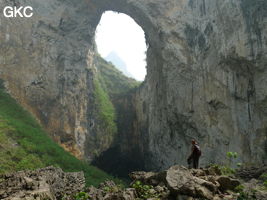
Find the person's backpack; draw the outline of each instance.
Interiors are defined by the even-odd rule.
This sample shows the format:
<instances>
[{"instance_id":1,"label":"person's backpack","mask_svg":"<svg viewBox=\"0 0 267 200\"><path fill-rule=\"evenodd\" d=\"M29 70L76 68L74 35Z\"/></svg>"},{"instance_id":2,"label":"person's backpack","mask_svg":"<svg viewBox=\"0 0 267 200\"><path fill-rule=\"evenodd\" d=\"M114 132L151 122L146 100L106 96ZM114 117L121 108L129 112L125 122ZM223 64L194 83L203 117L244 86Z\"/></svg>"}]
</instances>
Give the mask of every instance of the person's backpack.
<instances>
[{"instance_id":1,"label":"person's backpack","mask_svg":"<svg viewBox=\"0 0 267 200\"><path fill-rule=\"evenodd\" d=\"M196 152L198 156L201 156L201 152L202 153L200 148L199 145L195 145Z\"/></svg>"}]
</instances>

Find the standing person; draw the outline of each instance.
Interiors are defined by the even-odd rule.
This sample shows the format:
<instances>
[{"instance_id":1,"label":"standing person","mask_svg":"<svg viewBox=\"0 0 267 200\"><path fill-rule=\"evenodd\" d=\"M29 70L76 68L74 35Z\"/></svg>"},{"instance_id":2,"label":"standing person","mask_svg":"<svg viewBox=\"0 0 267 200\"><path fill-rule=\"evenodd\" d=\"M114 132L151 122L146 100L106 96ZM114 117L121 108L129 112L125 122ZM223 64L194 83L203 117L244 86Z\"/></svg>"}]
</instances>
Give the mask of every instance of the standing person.
<instances>
[{"instance_id":1,"label":"standing person","mask_svg":"<svg viewBox=\"0 0 267 200\"><path fill-rule=\"evenodd\" d=\"M192 163L190 162L193 161L193 168L197 169L199 164L199 159L201 155L201 151L199 146L195 140L194 139L190 142L192 143L191 152L191 153L187 160L188 163Z\"/></svg>"}]
</instances>

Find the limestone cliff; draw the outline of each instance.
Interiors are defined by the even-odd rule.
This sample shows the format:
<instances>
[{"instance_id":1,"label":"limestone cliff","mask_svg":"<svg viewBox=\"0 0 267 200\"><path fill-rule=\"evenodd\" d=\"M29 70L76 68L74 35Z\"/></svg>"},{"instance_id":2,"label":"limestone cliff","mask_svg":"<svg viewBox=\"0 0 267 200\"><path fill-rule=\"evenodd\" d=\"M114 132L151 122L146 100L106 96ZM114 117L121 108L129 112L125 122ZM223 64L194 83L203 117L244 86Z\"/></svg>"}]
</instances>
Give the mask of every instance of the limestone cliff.
<instances>
[{"instance_id":1,"label":"limestone cliff","mask_svg":"<svg viewBox=\"0 0 267 200\"><path fill-rule=\"evenodd\" d=\"M45 1L38 0L20 1L12 0L0 2L0 9L7 5L14 4L31 5L34 9L34 17L30 19L7 19L1 16L0 37L0 75L12 95L36 116L56 140L75 155L91 159L93 155L92 150L105 151L111 144L113 139L101 143L100 131L93 130L95 117L90 114L95 110L94 91L94 80L96 71L93 62L95 52L94 33L102 13L108 9L128 14L145 30L148 46L147 59L147 77L141 88L133 96L135 119L132 123L133 129L123 133L125 138L133 138L121 147L130 152L137 148L146 168L165 168L175 163L184 164L191 138L197 138L203 150L202 165L212 162L221 162L226 151L237 151L242 162L251 163L261 163L266 160L267 148L267 68L267 37L267 3L263 0L136 0L82 0L70 1L55 0Z\"/></svg>"}]
</instances>

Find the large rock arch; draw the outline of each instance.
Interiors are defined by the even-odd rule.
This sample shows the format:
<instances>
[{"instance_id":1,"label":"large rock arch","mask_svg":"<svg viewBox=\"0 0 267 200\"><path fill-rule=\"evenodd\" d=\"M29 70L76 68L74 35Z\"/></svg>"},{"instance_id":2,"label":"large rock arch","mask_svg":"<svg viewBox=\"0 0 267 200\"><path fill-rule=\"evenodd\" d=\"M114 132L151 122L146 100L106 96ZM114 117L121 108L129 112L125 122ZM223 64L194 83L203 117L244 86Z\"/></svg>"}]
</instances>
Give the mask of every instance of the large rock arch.
<instances>
[{"instance_id":1,"label":"large rock arch","mask_svg":"<svg viewBox=\"0 0 267 200\"><path fill-rule=\"evenodd\" d=\"M145 31L148 44L148 75L142 87L133 97L136 119L133 123L133 132L127 134L132 141L121 140L123 150L130 152L138 146L145 168L165 168L175 163L185 164L185 158L189 151L188 144L192 138L198 139L203 149L202 165L223 160L226 151L238 151L240 161L262 163L266 157L267 118L266 114L267 84L266 58L266 2L258 0L242 0L234 1L204 0L200 1L194 0L134 0L94 0L66 1L58 0L50 1L33 0L27 1L6 1L0 3L0 8L14 3L34 6L34 17L30 19L7 19L1 16L0 76L13 96L26 108L30 110L49 132L53 138L78 157L92 158L94 148L104 152L113 141L104 138L104 133L92 129L91 124L94 119L92 112L94 108L92 96L94 88L92 82L94 78L95 69L92 63L95 51L94 36L95 29L103 12L109 10L125 13L132 17Z\"/></svg>"}]
</instances>

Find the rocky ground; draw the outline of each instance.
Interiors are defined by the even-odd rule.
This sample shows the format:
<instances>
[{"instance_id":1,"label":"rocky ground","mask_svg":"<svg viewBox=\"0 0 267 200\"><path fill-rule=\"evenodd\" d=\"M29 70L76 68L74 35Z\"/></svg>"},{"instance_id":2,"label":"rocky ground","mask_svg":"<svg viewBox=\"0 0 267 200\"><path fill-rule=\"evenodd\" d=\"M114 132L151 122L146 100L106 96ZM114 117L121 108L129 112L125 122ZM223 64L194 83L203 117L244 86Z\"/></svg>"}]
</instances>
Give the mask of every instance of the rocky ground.
<instances>
[{"instance_id":1,"label":"rocky ground","mask_svg":"<svg viewBox=\"0 0 267 200\"><path fill-rule=\"evenodd\" d=\"M76 194L82 191L85 186L85 180L83 172L65 173L60 168L48 167L47 168L39 169L35 171L23 171L11 174L8 174L0 176L0 199L9 200L54 200L58 199L61 200L65 197L68 197L65 199L74 199L73 194Z\"/></svg>"},{"instance_id":2,"label":"rocky ground","mask_svg":"<svg viewBox=\"0 0 267 200\"><path fill-rule=\"evenodd\" d=\"M134 172L129 175L133 181L129 188L124 188L111 181L107 181L101 184L98 188L94 187L85 188L83 173L64 173L61 169L50 167L33 171L24 171L6 175L0 176L0 199L9 200L38 200L61 200L63 199L70 200L74 199L79 200L133 200L137 199L164 200L239 200L267 200L267 190L263 187L260 176L266 172L267 167L239 171L235 177L222 175L221 170L217 167L213 167L202 169L188 169L182 166L176 166L172 167L165 171L159 172Z\"/></svg>"}]
</instances>

